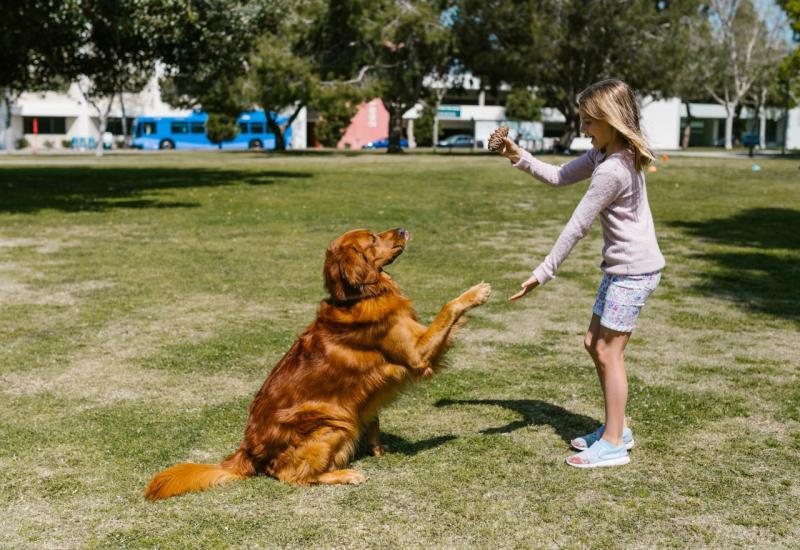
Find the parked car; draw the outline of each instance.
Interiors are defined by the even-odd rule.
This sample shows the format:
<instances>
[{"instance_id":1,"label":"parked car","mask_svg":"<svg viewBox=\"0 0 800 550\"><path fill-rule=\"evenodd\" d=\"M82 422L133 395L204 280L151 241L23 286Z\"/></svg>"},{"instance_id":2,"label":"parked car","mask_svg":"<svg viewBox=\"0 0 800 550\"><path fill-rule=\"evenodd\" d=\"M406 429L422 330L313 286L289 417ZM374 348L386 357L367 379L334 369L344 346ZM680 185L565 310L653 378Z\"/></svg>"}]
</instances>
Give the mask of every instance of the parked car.
<instances>
[{"instance_id":1,"label":"parked car","mask_svg":"<svg viewBox=\"0 0 800 550\"><path fill-rule=\"evenodd\" d=\"M389 138L384 138L372 141L362 146L362 149L383 149L388 148L389 142ZM401 148L408 148L408 141L405 139L401 139L400 144Z\"/></svg>"},{"instance_id":2,"label":"parked car","mask_svg":"<svg viewBox=\"0 0 800 550\"><path fill-rule=\"evenodd\" d=\"M476 146L474 138L467 134L457 134L448 137L437 143L436 147L445 148L472 148Z\"/></svg>"}]
</instances>

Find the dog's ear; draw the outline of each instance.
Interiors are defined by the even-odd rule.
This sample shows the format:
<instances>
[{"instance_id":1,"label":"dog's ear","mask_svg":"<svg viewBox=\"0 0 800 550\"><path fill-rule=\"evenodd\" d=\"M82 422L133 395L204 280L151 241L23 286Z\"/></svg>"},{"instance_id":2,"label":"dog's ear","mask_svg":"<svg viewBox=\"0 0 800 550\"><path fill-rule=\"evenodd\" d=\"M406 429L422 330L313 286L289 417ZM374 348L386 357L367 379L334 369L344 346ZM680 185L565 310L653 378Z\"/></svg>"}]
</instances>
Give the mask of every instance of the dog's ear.
<instances>
[{"instance_id":1,"label":"dog's ear","mask_svg":"<svg viewBox=\"0 0 800 550\"><path fill-rule=\"evenodd\" d=\"M338 249L332 246L327 249L323 272L325 282L325 286L334 301L342 302L347 299L343 278L341 273L338 256Z\"/></svg>"},{"instance_id":2,"label":"dog's ear","mask_svg":"<svg viewBox=\"0 0 800 550\"><path fill-rule=\"evenodd\" d=\"M375 268L359 250L353 245L347 247L340 256L340 272L346 284L352 287L356 288L361 286L378 282L379 278L378 272Z\"/></svg>"},{"instance_id":3,"label":"dog's ear","mask_svg":"<svg viewBox=\"0 0 800 550\"><path fill-rule=\"evenodd\" d=\"M325 284L332 298L336 301L344 301L348 299L362 297L361 286L373 284L379 281L379 273L355 247L351 245L338 246L332 245L326 252L326 257L324 270Z\"/></svg>"}]
</instances>

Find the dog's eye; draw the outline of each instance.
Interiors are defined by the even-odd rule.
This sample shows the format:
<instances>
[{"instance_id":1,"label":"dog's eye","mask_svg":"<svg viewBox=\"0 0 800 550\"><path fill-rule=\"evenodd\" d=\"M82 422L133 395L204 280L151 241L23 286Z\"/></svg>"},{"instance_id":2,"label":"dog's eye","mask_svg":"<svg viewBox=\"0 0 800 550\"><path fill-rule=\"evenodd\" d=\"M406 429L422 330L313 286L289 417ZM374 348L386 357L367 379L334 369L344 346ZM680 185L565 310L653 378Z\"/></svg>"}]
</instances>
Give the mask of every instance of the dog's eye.
<instances>
[{"instance_id":1,"label":"dog's eye","mask_svg":"<svg viewBox=\"0 0 800 550\"><path fill-rule=\"evenodd\" d=\"M377 239L376 235L373 234L372 237L372 244L373 246L376 245L377 241Z\"/></svg>"}]
</instances>

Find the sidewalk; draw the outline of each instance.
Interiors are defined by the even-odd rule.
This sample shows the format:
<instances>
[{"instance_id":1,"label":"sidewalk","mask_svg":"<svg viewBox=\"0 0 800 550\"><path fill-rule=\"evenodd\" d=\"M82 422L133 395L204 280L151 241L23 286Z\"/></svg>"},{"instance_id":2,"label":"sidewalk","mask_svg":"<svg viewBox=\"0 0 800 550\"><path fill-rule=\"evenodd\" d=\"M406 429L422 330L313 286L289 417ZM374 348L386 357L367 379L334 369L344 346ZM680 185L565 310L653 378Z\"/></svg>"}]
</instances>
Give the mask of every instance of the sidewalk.
<instances>
[{"instance_id":1,"label":"sidewalk","mask_svg":"<svg viewBox=\"0 0 800 550\"><path fill-rule=\"evenodd\" d=\"M732 151L721 149L717 151L713 150L700 151L684 150L661 150L655 151L657 158L664 154L673 157L717 158L737 158L735 159L749 158L749 151L740 149ZM784 156L779 149L768 149L766 150L755 150L752 158L759 158L763 159L776 158L797 158L798 154L788 151Z\"/></svg>"}]
</instances>

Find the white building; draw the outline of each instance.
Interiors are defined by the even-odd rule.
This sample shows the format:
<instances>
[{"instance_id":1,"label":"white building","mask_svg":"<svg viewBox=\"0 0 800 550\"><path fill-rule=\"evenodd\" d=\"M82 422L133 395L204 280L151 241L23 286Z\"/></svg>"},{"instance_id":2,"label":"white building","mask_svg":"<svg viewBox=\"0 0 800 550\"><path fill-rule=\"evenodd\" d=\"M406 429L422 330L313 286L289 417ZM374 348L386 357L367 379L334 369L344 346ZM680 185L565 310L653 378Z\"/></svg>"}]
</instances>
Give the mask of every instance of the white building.
<instances>
[{"instance_id":1,"label":"white building","mask_svg":"<svg viewBox=\"0 0 800 550\"><path fill-rule=\"evenodd\" d=\"M506 125L519 132L522 145L532 149L551 149L556 139L564 133L566 119L558 110L550 108L542 109L542 122L521 123L506 120L504 104L509 88L503 87L494 95L480 89L480 82L475 78L467 77L459 82L448 82L454 88L448 91L441 104L438 113L439 126L444 131L444 137L459 133L471 135L482 147L487 147L489 134L500 125ZM657 101L644 99L641 114L642 128L654 150L680 150L685 125L688 121L685 104L678 98ZM768 109L758 124L755 133L757 138L763 138L763 146L769 148L800 149L800 107L789 111L786 118L782 109ZM720 104L690 103L691 119L690 146L714 147L721 145L724 137L725 110ZM422 112L422 105L418 104L404 115L409 141L413 142L413 124ZM753 115L747 108L743 108L741 114L742 120L748 120ZM734 140L747 141L749 133L744 129L742 135L734 136ZM426 84L434 88L443 86L442 82L430 81ZM747 128L749 124L743 123L741 128Z\"/></svg>"},{"instance_id":2,"label":"white building","mask_svg":"<svg viewBox=\"0 0 800 550\"><path fill-rule=\"evenodd\" d=\"M72 83L65 92L24 92L11 106L10 120L5 142L11 146L7 149L32 148L39 150L76 149L81 150L94 149L100 138L100 116L95 107L86 100L77 83ZM153 77L142 92L123 94L127 134L131 136L134 118L142 116L155 117L177 117L190 115L191 110L175 109L162 101L157 77ZM122 107L118 97L114 97L107 121L107 131L112 134L114 143L118 145L125 139L122 130ZM294 149L306 148L306 112L304 108L292 125L292 140L290 147ZM105 110L108 101L102 101L99 107ZM0 138L0 150L4 146Z\"/></svg>"},{"instance_id":3,"label":"white building","mask_svg":"<svg viewBox=\"0 0 800 550\"><path fill-rule=\"evenodd\" d=\"M10 123L6 141L14 149L21 145L39 150L68 148L77 149L93 149L100 138L100 117L95 108L86 101L77 84L72 84L66 92L26 92L12 105ZM468 134L483 147L487 146L489 134L500 125L509 125L520 137L522 145L532 149L550 149L558 137L563 134L566 122L564 116L556 109L544 108L541 122L518 123L506 120L504 104L510 88L504 87L494 93L481 89L478 79L467 76L456 82L451 82L438 112L439 125L445 137L455 134ZM687 118L686 105L678 99L645 102L642 111L642 125L652 147L657 150L679 150ZM768 109L756 132L763 140L766 147L785 147L789 149L800 149L800 107L789 111L787 116L779 109ZM130 135L133 120L140 116L164 117L189 115L189 111L172 108L161 100L158 80L155 76L139 94L124 94L127 130ZM691 104L691 146L718 146L723 138L725 111L718 104ZM304 108L292 125L291 149L304 149L308 146L307 115ZM115 98L109 116L107 129L119 144L122 140L122 111L119 99ZM414 146L414 122L420 115L423 106L417 105L404 115L409 141ZM441 82L429 81L426 85L442 88ZM742 109L742 119L751 116L746 109ZM740 135L735 140L748 137Z\"/></svg>"}]
</instances>

